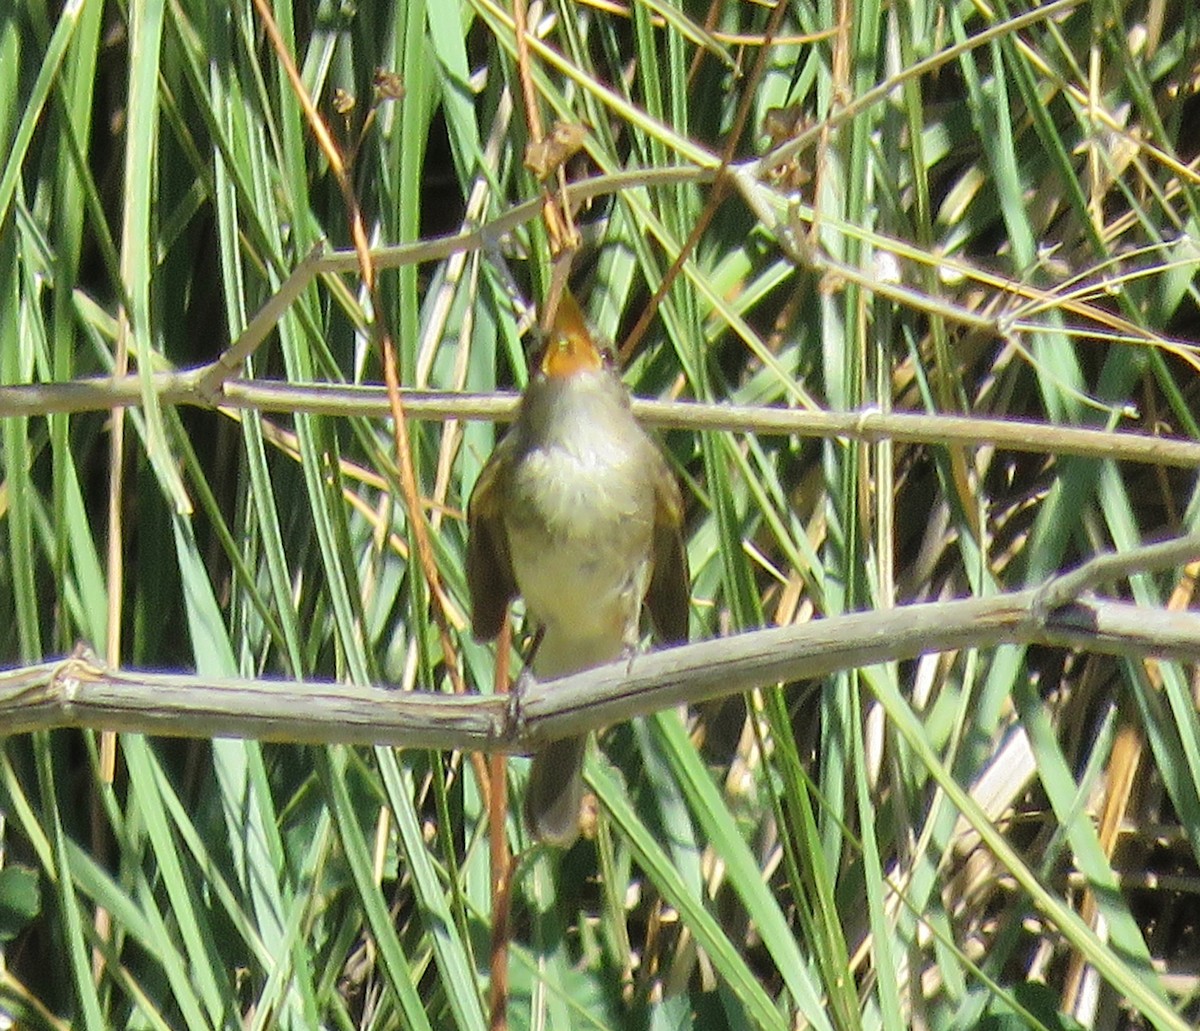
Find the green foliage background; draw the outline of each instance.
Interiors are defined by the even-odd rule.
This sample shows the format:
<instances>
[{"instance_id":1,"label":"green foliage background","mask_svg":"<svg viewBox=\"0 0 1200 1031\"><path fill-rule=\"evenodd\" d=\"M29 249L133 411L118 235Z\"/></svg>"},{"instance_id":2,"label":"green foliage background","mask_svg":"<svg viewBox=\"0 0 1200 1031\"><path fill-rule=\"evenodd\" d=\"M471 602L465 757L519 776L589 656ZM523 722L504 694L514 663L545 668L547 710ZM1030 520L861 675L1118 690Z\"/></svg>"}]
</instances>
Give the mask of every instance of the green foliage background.
<instances>
[{"instance_id":1,"label":"green foliage background","mask_svg":"<svg viewBox=\"0 0 1200 1031\"><path fill-rule=\"evenodd\" d=\"M815 131L792 165L730 193L673 287L625 377L635 393L757 404L986 414L1195 437L1198 9L1182 1L986 5L935 0L790 3L761 81L749 79L769 10L757 4L637 0L627 11L556 0L534 11L534 80L545 118L585 121L590 137L573 175L676 168L676 177L613 185L584 213L578 288L601 335L620 341L696 223L744 91L754 90L739 160L765 151L767 112L794 104ZM674 711L607 732L588 772L602 810L595 836L565 854L524 860L513 893L511 1026L700 1028L1067 1026L1072 957L1099 974L1095 1007L1072 1006L1081 1021L1103 1027L1196 1024L1200 734L1184 669L1006 647L772 688L687 726ZM485 1028L492 901L480 788L462 756L122 737L117 784L99 782L97 735L60 732L3 741L0 1006L26 1028ZM139 373L213 362L318 241L348 245L343 202L250 4L14 0L0 9L0 378L4 384L55 383L111 371L121 336ZM147 406L129 412L122 504L122 664L246 676L322 678L444 691L448 680L397 494L389 427L349 407L337 417ZM1093 552L1197 527L1192 474L1088 459L673 430L664 442L686 488L696 637L831 613L1032 585ZM352 170L374 242L414 242L487 220L537 193L527 170L510 11L486 0L391 3L274 4L274 14L324 118L347 148L355 141L379 68L400 75L406 96L378 107ZM109 412L3 418L0 658L13 665L107 640ZM489 247L382 275L405 386L478 391L521 385L525 366L508 277L537 300L550 265L544 231L533 221ZM328 276L307 288L242 374L298 382L380 382L357 282ZM412 423L414 456L450 598L464 617L462 507L495 436L490 424ZM1126 834L1110 860L1092 821L1123 727L1144 743ZM999 814L1011 854L982 849L933 770L980 796L983 772L1018 772ZM488 689L493 656L461 633L467 682ZM1074 914L1084 882L1095 889L1104 935L1091 935ZM1139 602L1164 605L1174 581L1143 576L1129 586ZM359 100L345 118L333 110L337 88Z\"/></svg>"}]
</instances>

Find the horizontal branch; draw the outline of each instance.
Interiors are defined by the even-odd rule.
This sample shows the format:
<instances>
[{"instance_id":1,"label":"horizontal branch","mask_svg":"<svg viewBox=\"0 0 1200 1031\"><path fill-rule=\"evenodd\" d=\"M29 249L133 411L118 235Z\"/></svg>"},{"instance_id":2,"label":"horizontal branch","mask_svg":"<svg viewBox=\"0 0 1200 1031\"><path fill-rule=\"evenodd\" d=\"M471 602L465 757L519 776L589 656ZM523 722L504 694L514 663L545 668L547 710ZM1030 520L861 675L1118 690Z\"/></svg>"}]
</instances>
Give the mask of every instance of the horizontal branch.
<instances>
[{"instance_id":1,"label":"horizontal branch","mask_svg":"<svg viewBox=\"0 0 1200 1031\"><path fill-rule=\"evenodd\" d=\"M697 431L721 431L823 438L835 437L868 442L889 439L909 443L996 447L1012 451L1079 456L1184 468L1200 468L1200 442L1135 433L1061 426L1023 420L877 411L834 412L680 401L668 402L634 399L634 413L648 425ZM257 380L227 380L214 398L200 387L208 367L189 372L156 374L152 379L160 404L280 412L387 418L391 413L383 386L287 383ZM118 378L96 377L65 383L0 387L0 417L45 415L52 413L98 411L141 404L143 387L137 375ZM514 415L517 395L401 390L405 412L411 418L438 421L453 419L506 421Z\"/></svg>"},{"instance_id":2,"label":"horizontal branch","mask_svg":"<svg viewBox=\"0 0 1200 1031\"><path fill-rule=\"evenodd\" d=\"M839 670L913 658L924 653L1036 643L1114 654L1200 660L1200 615L1107 601L1063 600L1061 592L1041 589L970 600L918 604L880 612L859 613L742 634L659 651L555 681L531 682L516 696L459 696L327 683L224 679L106 669L88 654L0 673L0 724L8 734L72 727L195 737L235 736L274 741L373 744L439 749L526 752L558 737L576 734L685 703L695 703L782 682L826 676Z\"/></svg>"}]
</instances>

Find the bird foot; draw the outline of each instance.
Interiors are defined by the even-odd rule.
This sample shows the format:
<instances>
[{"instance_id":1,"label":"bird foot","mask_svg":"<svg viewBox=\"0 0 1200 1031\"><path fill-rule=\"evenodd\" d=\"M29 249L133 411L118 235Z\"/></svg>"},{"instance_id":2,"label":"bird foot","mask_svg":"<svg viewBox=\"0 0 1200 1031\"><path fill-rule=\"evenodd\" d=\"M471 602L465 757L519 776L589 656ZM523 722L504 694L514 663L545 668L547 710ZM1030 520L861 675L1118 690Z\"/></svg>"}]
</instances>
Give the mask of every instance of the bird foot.
<instances>
[{"instance_id":1,"label":"bird foot","mask_svg":"<svg viewBox=\"0 0 1200 1031\"><path fill-rule=\"evenodd\" d=\"M518 738L523 734L525 721L523 706L524 695L538 682L527 666L519 674L509 690L506 720L510 735Z\"/></svg>"},{"instance_id":2,"label":"bird foot","mask_svg":"<svg viewBox=\"0 0 1200 1031\"><path fill-rule=\"evenodd\" d=\"M634 661L638 653L637 645L627 644L622 648L622 656L626 661L626 666L625 675L628 676L632 675Z\"/></svg>"}]
</instances>

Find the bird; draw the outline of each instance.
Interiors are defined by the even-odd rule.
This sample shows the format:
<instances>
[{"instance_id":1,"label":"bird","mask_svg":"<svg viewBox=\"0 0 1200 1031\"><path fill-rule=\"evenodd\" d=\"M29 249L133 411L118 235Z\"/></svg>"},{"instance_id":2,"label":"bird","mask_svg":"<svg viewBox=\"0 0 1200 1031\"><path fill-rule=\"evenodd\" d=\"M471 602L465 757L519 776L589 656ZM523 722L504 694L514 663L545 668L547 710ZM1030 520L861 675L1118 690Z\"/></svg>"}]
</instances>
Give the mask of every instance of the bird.
<instances>
[{"instance_id":1,"label":"bird","mask_svg":"<svg viewBox=\"0 0 1200 1031\"><path fill-rule=\"evenodd\" d=\"M659 447L632 415L630 396L610 357L597 345L574 296L564 291L512 423L483 467L468 501L466 571L473 635L482 642L497 638L511 600L523 596L527 619L540 627L529 668L537 681L551 680L633 655L640 637L640 613L645 605L661 644L684 642L688 636L690 577L683 533L684 507L679 485ZM578 837L587 736L559 739L540 747L534 755L523 806L526 824L535 841L567 849Z\"/></svg>"}]
</instances>

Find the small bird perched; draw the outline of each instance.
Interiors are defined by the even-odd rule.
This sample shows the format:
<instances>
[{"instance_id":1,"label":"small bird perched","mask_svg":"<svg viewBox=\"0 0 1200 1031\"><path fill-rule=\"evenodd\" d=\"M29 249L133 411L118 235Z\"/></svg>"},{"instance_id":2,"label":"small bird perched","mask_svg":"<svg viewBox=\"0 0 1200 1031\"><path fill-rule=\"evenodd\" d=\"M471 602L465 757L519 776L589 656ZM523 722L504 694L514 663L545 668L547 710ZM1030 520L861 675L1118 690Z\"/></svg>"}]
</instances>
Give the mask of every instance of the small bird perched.
<instances>
[{"instance_id":1,"label":"small bird perched","mask_svg":"<svg viewBox=\"0 0 1200 1031\"><path fill-rule=\"evenodd\" d=\"M682 500L679 487L660 450L632 416L628 392L614 368L597 347L572 296L564 292L539 363L523 395L515 422L486 462L468 503L469 537L466 564L474 636L483 641L497 637L510 601L521 594L528 614L544 631L532 660L532 675L546 681L613 661L637 647L641 607L644 600L662 643L687 640L690 581L682 534ZM524 809L527 823L536 840L566 848L578 837L586 736L552 742L534 755Z\"/></svg>"}]
</instances>

